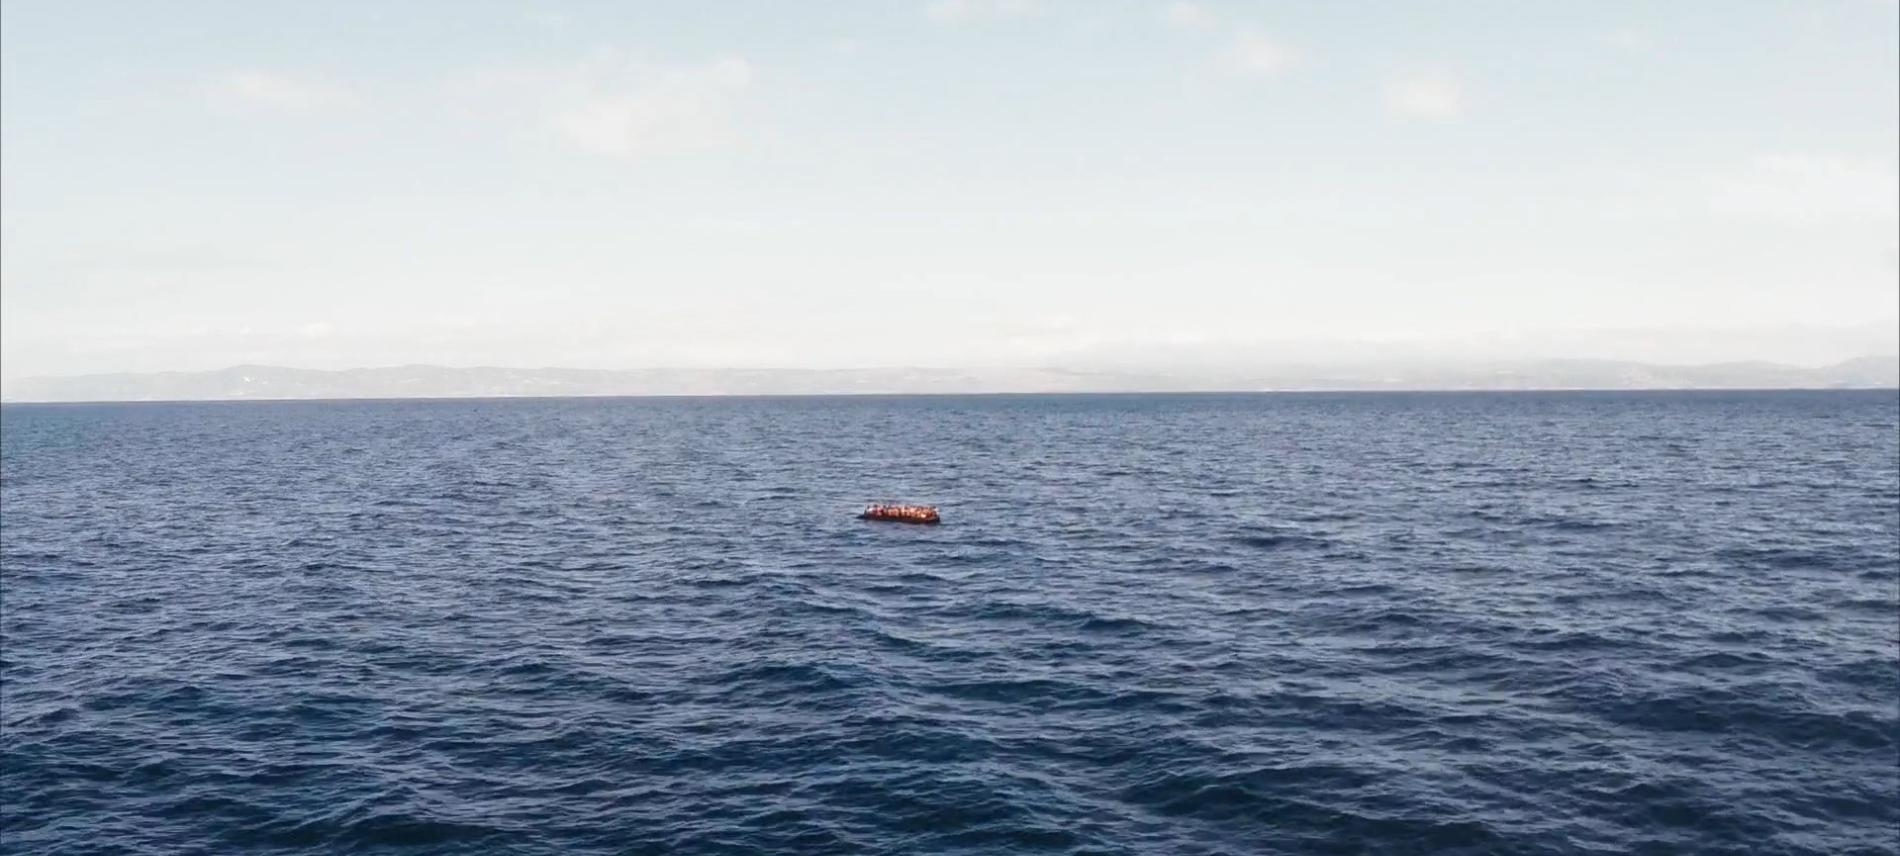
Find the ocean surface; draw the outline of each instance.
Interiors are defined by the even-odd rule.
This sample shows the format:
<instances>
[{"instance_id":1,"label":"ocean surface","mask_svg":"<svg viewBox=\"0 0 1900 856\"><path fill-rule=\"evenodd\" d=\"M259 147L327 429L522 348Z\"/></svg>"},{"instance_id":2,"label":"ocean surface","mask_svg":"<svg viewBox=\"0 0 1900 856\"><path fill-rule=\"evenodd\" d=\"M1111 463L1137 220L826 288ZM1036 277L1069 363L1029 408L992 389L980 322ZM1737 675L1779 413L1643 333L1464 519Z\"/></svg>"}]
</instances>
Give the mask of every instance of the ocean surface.
<instances>
[{"instance_id":1,"label":"ocean surface","mask_svg":"<svg viewBox=\"0 0 1900 856\"><path fill-rule=\"evenodd\" d=\"M1900 396L1881 392L1406 394L410 401L6 406L0 409L0 851L10 854L382 853L537 854L1895 853L1900 796ZM881 499L939 503L945 524L927 527L854 520L862 503Z\"/></svg>"}]
</instances>

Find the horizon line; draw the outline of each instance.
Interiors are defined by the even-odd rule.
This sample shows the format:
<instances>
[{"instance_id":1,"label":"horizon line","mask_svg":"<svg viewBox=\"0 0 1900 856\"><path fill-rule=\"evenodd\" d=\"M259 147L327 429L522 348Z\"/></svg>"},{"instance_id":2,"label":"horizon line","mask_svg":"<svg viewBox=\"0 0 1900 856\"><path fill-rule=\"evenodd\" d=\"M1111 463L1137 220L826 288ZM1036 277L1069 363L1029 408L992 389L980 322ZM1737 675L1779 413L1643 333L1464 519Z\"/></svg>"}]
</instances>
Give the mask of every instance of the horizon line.
<instances>
[{"instance_id":1,"label":"horizon line","mask_svg":"<svg viewBox=\"0 0 1900 856\"><path fill-rule=\"evenodd\" d=\"M23 405L46 406L284 403L468 402L473 401L654 399L970 398L997 397L1087 397L1297 395L1507 395L1563 393L1646 394L1692 393L1706 394L1815 392L1820 393L1853 393L1900 392L1900 386L1634 387L1503 387L1496 388L1400 387L1377 389L1337 387L1262 389L1113 390L938 392L643 393L404 396L330 396L145 399L46 400L0 398L0 406Z\"/></svg>"},{"instance_id":2,"label":"horizon line","mask_svg":"<svg viewBox=\"0 0 1900 856\"><path fill-rule=\"evenodd\" d=\"M1613 363L1680 369L1751 365L1806 369L1826 368L1867 360L1890 359L1900 362L1900 352L1874 352L1817 363L1801 363L1762 358L1748 358L1687 362L1658 361L1617 357L1571 356L1488 357L1353 358L1349 359L1273 359L1244 363L1238 362L1136 366L1076 366L1056 364L1018 364L945 366L913 365L822 367L747 365L694 366L678 365L607 368L546 364L539 365L486 363L464 364L418 362L391 363L333 368L318 368L276 363L238 363L203 369L139 369L60 374L0 376L3 381L69 380L124 375L206 374L250 368L331 373L422 368L462 371L487 370L612 372L757 372L988 371L1042 371L1089 374L1226 370L1260 370L1279 367L1359 367L1397 363L1412 365L1498 365L1544 363Z\"/></svg>"}]
</instances>

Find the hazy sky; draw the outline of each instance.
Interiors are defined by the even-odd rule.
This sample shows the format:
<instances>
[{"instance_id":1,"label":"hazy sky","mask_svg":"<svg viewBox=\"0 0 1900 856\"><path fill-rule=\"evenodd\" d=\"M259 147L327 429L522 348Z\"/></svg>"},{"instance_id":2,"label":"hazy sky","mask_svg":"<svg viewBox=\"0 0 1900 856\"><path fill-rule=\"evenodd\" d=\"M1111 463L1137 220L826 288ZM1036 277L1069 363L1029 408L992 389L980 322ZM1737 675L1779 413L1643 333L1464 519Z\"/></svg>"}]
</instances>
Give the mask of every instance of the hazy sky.
<instances>
[{"instance_id":1,"label":"hazy sky","mask_svg":"<svg viewBox=\"0 0 1900 856\"><path fill-rule=\"evenodd\" d=\"M1900 23L1893 0L1746 2L1171 3L944 0L905 3L89 2L6 0L0 21L0 365L5 376L273 363L324 368L416 362L621 368L660 366L1032 365L1187 350L1323 355L1333 342L1373 341L1475 353L1822 360L1895 347L1899 286Z\"/></svg>"}]
</instances>

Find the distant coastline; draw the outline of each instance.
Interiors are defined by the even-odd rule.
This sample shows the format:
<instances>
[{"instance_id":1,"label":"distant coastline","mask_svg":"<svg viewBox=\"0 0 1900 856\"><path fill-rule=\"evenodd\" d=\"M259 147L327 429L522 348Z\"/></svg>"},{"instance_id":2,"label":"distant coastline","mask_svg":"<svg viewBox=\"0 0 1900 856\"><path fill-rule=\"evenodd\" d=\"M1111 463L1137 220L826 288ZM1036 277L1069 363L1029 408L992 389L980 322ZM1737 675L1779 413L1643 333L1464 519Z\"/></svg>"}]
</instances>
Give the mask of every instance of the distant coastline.
<instances>
[{"instance_id":1,"label":"distant coastline","mask_svg":"<svg viewBox=\"0 0 1900 856\"><path fill-rule=\"evenodd\" d=\"M1754 361L1696 365L1663 365L1626 361L1578 359L1478 363L1295 365L1237 368L1178 368L1149 370L1034 368L1012 369L661 369L617 370L419 366L323 370L251 365L199 372L128 373L26 378L8 382L0 397L5 402L82 402L661 396L1054 393L1657 390L1836 389L1900 389L1900 357L1869 356L1817 368Z\"/></svg>"}]
</instances>

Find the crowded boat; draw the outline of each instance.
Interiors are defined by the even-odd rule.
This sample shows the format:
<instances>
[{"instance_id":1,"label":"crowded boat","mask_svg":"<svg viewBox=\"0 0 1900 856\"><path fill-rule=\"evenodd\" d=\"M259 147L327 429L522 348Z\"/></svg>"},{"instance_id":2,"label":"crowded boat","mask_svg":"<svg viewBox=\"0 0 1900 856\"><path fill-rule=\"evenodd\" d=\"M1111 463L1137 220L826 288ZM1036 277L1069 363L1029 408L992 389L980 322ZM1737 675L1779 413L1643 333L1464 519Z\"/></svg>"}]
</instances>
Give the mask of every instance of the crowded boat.
<instances>
[{"instance_id":1,"label":"crowded boat","mask_svg":"<svg viewBox=\"0 0 1900 856\"><path fill-rule=\"evenodd\" d=\"M862 519L924 524L936 524L941 522L938 510L934 506L901 504L880 504L871 504L858 516Z\"/></svg>"}]
</instances>

